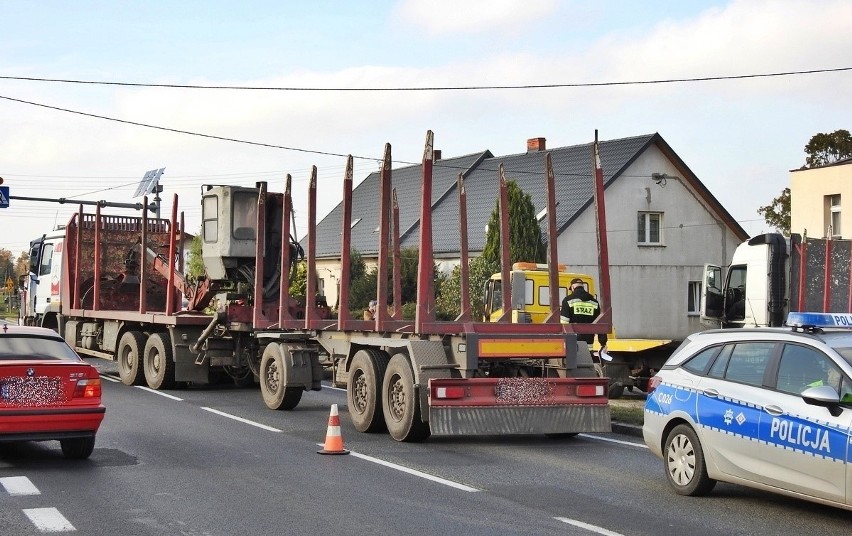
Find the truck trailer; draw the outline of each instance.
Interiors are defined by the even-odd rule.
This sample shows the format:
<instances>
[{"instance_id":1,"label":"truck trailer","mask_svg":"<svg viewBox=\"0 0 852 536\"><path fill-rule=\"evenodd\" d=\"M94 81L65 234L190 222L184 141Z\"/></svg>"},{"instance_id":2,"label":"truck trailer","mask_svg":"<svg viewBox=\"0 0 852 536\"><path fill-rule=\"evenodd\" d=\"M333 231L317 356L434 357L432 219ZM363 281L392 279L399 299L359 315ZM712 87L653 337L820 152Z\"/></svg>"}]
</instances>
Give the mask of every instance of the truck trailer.
<instances>
[{"instance_id":1,"label":"truck trailer","mask_svg":"<svg viewBox=\"0 0 852 536\"><path fill-rule=\"evenodd\" d=\"M374 321L349 318L347 292L341 292L336 318L317 291L315 241L317 182L314 166L308 191L306 253L308 300L289 295L289 277L303 252L291 232L293 205L289 174L282 193L269 192L266 182L251 187L210 185L202 194L202 255L207 276L192 284L183 276L178 241L183 235L183 218L178 222L176 195L170 220L122 217L83 213L82 207L65 228L59 332L82 354L116 360L124 384L146 383L155 389L217 381L225 372L239 382L258 381L264 403L271 409L294 410L305 391L321 389L324 372L319 355L327 356L347 378L348 410L357 431L387 430L396 441L421 441L433 434L548 434L561 436L610 430L606 379L597 375L588 353L578 352L577 333L605 333L611 331L611 311L607 306L595 324L573 325L560 323L556 288L549 318L538 324L511 323L511 289L504 290L502 318L496 322L477 322L470 317L466 250L462 249L462 315L454 321L436 321L434 304L431 202L433 135L428 131L423 164L416 319L403 320L398 290L393 293L393 313L380 306ZM388 305L391 288L400 288L398 205L393 202L390 144L385 145L381 181L377 302ZM352 156L348 157L344 182L341 239L341 289L348 289L353 173ZM556 281L554 176L549 155L545 155L550 225L552 280ZM501 168L495 181L500 191L501 234L508 236L507 184ZM466 204L460 175L460 241L466 245ZM595 176L599 212L603 213L602 173L597 165ZM601 232L602 273L607 273L606 234ZM503 241L503 270L508 280L508 241ZM608 296L608 279L600 287Z\"/></svg>"}]
</instances>

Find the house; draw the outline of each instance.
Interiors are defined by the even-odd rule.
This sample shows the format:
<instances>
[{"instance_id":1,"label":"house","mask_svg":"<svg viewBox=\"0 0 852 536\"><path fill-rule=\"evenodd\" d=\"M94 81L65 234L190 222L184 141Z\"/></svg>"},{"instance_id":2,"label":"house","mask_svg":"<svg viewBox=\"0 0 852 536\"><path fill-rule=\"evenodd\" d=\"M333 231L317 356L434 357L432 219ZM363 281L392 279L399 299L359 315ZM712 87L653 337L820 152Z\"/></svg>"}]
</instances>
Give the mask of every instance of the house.
<instances>
[{"instance_id":1,"label":"house","mask_svg":"<svg viewBox=\"0 0 852 536\"><path fill-rule=\"evenodd\" d=\"M613 322L619 337L679 340L702 328L699 317L701 283L704 263L728 265L736 246L749 236L658 133L599 142L604 178L608 230ZM498 195L498 166L502 163L506 176L532 197L541 223L545 225L545 203L544 156L550 152L556 177L558 260L574 271L588 273L599 280L593 197L592 143L547 150L545 138L529 138L525 152L495 157L489 150L445 160L436 155L432 203L435 259L446 268L458 263L459 251L457 175L462 173L467 197L469 249L472 257L480 254L485 244L486 227ZM379 172L374 172L353 190L352 246L374 264L378 249L378 224ZM338 289L328 282L338 281L342 206L338 205L317 226L316 248L318 269L329 303L335 303ZM392 179L400 205L401 247L418 247L419 230L420 165L394 169Z\"/></svg>"},{"instance_id":2,"label":"house","mask_svg":"<svg viewBox=\"0 0 852 536\"><path fill-rule=\"evenodd\" d=\"M852 158L847 158L824 166L791 170L790 175L791 204L790 211L792 232L816 238L852 238L852 223L847 222L847 229L843 229L842 222L841 200L845 199L848 203L852 203Z\"/></svg>"}]
</instances>

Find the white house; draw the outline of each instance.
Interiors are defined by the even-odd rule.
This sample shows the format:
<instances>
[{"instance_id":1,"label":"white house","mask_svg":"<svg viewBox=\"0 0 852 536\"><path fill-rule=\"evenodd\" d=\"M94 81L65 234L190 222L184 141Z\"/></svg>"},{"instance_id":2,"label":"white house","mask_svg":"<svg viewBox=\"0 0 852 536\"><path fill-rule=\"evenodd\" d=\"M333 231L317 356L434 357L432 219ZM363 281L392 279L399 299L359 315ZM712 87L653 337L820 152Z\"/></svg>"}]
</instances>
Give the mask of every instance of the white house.
<instances>
[{"instance_id":1,"label":"white house","mask_svg":"<svg viewBox=\"0 0 852 536\"><path fill-rule=\"evenodd\" d=\"M735 247L749 236L722 206L658 133L639 136L599 142L605 185L605 196L609 249L613 323L619 337L681 340L688 334L703 329L698 316L703 264L728 265ZM502 164L508 179L516 181L522 190L530 194L544 226L545 210L544 154L550 152L556 176L558 247L559 262L599 278L593 200L592 143L547 150L545 138L528 139L526 152L498 157L487 151L450 159L436 159L432 202L435 258L439 261L458 262L459 251L457 175L463 173L468 207L468 231L470 256L477 256L484 246L486 225L498 196L498 166ZM378 250L378 173L371 174L353 190L352 244L366 259L375 258ZM335 303L339 263L342 206L338 206L317 225L317 254L320 277L329 303ZM393 170L393 182L400 204L400 227L403 247L417 247L419 230L420 165Z\"/></svg>"}]
</instances>

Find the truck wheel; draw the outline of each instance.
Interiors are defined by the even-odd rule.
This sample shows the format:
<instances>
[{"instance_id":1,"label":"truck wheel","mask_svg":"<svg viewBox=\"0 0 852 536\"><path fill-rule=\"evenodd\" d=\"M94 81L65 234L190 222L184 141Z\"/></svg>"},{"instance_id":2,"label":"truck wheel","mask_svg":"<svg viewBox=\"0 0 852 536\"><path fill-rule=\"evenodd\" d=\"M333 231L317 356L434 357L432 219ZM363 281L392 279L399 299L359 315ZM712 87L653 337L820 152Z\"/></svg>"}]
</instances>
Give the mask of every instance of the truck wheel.
<instances>
[{"instance_id":1,"label":"truck wheel","mask_svg":"<svg viewBox=\"0 0 852 536\"><path fill-rule=\"evenodd\" d=\"M155 333L149 337L144 349L143 360L144 376L149 387L156 390L165 389L172 389L175 385L175 364L173 359L171 346L168 335L163 333Z\"/></svg>"},{"instance_id":2,"label":"truck wheel","mask_svg":"<svg viewBox=\"0 0 852 536\"><path fill-rule=\"evenodd\" d=\"M353 425L360 432L381 432L385 427L382 409L382 400L381 396L382 382L389 359L386 353L371 349L364 349L356 352L351 363L347 387L347 405Z\"/></svg>"},{"instance_id":3,"label":"truck wheel","mask_svg":"<svg viewBox=\"0 0 852 536\"><path fill-rule=\"evenodd\" d=\"M610 386L608 392L608 399L618 399L622 397L625 389L624 385L620 384L614 384Z\"/></svg>"},{"instance_id":4,"label":"truck wheel","mask_svg":"<svg viewBox=\"0 0 852 536\"><path fill-rule=\"evenodd\" d=\"M300 386L296 387L287 387L285 354L289 353L284 345L276 343L270 343L265 348L262 356L260 368L260 384L263 400L267 407L274 410L293 410L299 403L304 389Z\"/></svg>"},{"instance_id":5,"label":"truck wheel","mask_svg":"<svg viewBox=\"0 0 852 536\"><path fill-rule=\"evenodd\" d=\"M391 358L383 378L383 409L384 417L390 436L397 441L410 442L422 441L430 436L429 424L422 422L420 401L415 388L413 371L406 355L401 353L395 355Z\"/></svg>"},{"instance_id":6,"label":"truck wheel","mask_svg":"<svg viewBox=\"0 0 852 536\"><path fill-rule=\"evenodd\" d=\"M711 491L715 485L716 481L709 478L703 453L698 437L689 425L681 424L672 429L666 438L664 449L664 461L667 479L674 491L681 495L696 496L705 495Z\"/></svg>"},{"instance_id":7,"label":"truck wheel","mask_svg":"<svg viewBox=\"0 0 852 536\"><path fill-rule=\"evenodd\" d=\"M145 337L142 333L135 331L124 332L118 344L117 356L119 375L122 383L129 386L142 384L144 378L144 374L142 364L142 357L145 346Z\"/></svg>"}]
</instances>

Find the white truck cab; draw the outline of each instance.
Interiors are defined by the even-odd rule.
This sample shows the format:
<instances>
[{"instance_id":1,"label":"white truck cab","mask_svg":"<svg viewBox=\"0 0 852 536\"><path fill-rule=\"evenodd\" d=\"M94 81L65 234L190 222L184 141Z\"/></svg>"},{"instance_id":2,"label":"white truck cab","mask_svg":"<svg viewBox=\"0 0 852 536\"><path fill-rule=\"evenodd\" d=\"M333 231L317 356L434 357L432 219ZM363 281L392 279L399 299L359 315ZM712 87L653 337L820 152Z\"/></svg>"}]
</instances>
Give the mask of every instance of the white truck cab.
<instances>
[{"instance_id":1,"label":"white truck cab","mask_svg":"<svg viewBox=\"0 0 852 536\"><path fill-rule=\"evenodd\" d=\"M64 225L38 239L31 241L30 256L29 280L26 289L26 299L22 301L22 319L24 324L42 326L58 330L58 316L60 312L61 272L61 262L65 234Z\"/></svg>"},{"instance_id":2,"label":"white truck cab","mask_svg":"<svg viewBox=\"0 0 852 536\"><path fill-rule=\"evenodd\" d=\"M782 325L788 309L790 288L791 239L775 233L757 236L739 245L733 255L732 262L723 278L722 267L706 264L702 293L701 316L703 322L714 327L750 327Z\"/></svg>"}]
</instances>

